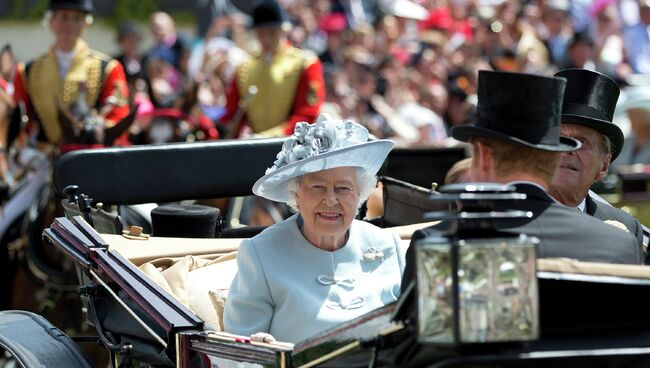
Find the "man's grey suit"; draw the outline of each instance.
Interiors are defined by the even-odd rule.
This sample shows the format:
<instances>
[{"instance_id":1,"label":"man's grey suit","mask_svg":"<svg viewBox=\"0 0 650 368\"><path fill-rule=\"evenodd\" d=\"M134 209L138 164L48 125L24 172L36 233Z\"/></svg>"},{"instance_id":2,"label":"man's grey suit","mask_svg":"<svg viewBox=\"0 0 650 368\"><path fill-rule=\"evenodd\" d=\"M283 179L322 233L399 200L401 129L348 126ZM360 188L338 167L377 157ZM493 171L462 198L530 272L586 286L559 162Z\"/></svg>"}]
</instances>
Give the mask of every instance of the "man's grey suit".
<instances>
[{"instance_id":1,"label":"man's grey suit","mask_svg":"<svg viewBox=\"0 0 650 368\"><path fill-rule=\"evenodd\" d=\"M497 220L497 228L502 231L515 234L524 234L537 237L540 241L538 255L542 258L560 257L576 259L580 261L628 264L641 264L643 260L641 250L633 235L623 230L607 224L600 220L582 213L576 209L565 206L557 202L541 188L535 185L526 183L515 183L516 192L526 194L527 198L523 200L501 201L495 206L495 210L515 210L532 211L532 218ZM401 287L404 291L414 276L414 265L415 259L414 252L415 244L421 239L440 231L441 227L433 226L414 232L406 257L407 262Z\"/></svg>"},{"instance_id":2,"label":"man's grey suit","mask_svg":"<svg viewBox=\"0 0 650 368\"><path fill-rule=\"evenodd\" d=\"M648 229L644 226L635 218L624 211L609 204L595 199L591 195L587 195L585 202L585 213L603 221L610 220L614 220L623 224L636 239L644 254L646 254L647 250L648 234Z\"/></svg>"}]
</instances>

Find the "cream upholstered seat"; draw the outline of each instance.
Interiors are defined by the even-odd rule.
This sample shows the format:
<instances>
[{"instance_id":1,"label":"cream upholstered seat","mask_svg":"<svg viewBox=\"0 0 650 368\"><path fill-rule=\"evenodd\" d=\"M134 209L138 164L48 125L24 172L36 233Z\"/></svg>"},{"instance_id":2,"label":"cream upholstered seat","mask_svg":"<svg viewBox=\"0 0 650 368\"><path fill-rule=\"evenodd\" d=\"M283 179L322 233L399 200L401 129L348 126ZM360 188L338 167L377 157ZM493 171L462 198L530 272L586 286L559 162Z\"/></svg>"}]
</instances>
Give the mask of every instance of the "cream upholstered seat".
<instances>
[{"instance_id":1,"label":"cream upholstered seat","mask_svg":"<svg viewBox=\"0 0 650 368\"><path fill-rule=\"evenodd\" d=\"M243 239L211 239L163 238L151 237L146 240L135 240L116 235L101 234L111 249L117 251L135 265L162 288L191 310L204 321L206 329L220 331L223 327L223 311L230 284L237 271L236 250ZM432 225L433 223L418 224L384 229L385 231L399 234L403 241L408 243L413 232L420 228Z\"/></svg>"}]
</instances>

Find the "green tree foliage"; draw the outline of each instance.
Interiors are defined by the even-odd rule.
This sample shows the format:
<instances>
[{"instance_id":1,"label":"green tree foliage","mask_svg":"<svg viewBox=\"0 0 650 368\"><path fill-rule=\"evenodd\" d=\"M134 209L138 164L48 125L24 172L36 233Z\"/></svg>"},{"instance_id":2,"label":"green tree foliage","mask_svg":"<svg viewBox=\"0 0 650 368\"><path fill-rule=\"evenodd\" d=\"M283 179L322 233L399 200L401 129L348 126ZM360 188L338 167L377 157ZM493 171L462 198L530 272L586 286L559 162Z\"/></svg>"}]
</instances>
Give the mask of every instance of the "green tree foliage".
<instances>
[{"instance_id":1,"label":"green tree foliage","mask_svg":"<svg viewBox=\"0 0 650 368\"><path fill-rule=\"evenodd\" d=\"M135 1L131 0L116 0L112 15L110 20L116 24L126 21L147 21L152 13L158 10L160 0L139 0Z\"/></svg>"},{"instance_id":2,"label":"green tree foliage","mask_svg":"<svg viewBox=\"0 0 650 368\"><path fill-rule=\"evenodd\" d=\"M33 3L34 4L30 3L26 0L10 0L10 15L12 19L19 20L36 20L41 19L43 15L46 11L48 7L48 0L38 0Z\"/></svg>"},{"instance_id":3,"label":"green tree foliage","mask_svg":"<svg viewBox=\"0 0 650 368\"><path fill-rule=\"evenodd\" d=\"M114 24L118 24L124 21L147 21L152 13L157 11L162 0L115 0L113 3L112 11L106 20ZM10 0L10 15L12 19L19 20L39 20L48 9L49 0ZM104 14L98 16L103 18ZM95 2L100 1L106 0L95 0Z\"/></svg>"}]
</instances>

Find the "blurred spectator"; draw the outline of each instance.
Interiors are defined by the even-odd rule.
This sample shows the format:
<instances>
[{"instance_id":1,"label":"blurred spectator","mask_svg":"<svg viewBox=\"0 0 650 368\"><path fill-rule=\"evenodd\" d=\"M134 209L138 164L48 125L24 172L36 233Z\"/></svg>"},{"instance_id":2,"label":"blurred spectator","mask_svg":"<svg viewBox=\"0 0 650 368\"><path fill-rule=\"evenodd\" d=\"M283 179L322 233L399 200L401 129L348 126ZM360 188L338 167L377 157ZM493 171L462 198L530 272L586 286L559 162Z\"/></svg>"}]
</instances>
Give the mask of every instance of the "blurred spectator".
<instances>
[{"instance_id":1,"label":"blurred spectator","mask_svg":"<svg viewBox=\"0 0 650 368\"><path fill-rule=\"evenodd\" d=\"M650 164L650 87L646 86L635 86L624 89L617 110L619 112L626 112L629 119L631 129L630 133L625 139L623 148L616 161L612 162L611 166L615 169L622 165L626 165L638 163L646 164Z\"/></svg>"},{"instance_id":2,"label":"blurred spectator","mask_svg":"<svg viewBox=\"0 0 650 368\"><path fill-rule=\"evenodd\" d=\"M377 77L371 65L358 63L360 64L355 64L355 68L353 72L349 73L351 90L356 93L358 100L352 118L366 127L370 133L379 138L392 137L394 133L388 124L386 116L381 114L378 110L376 104L380 99L375 98L374 104L373 99L377 94Z\"/></svg>"},{"instance_id":3,"label":"blurred spectator","mask_svg":"<svg viewBox=\"0 0 650 368\"><path fill-rule=\"evenodd\" d=\"M172 58L170 49L157 48L148 54L147 68L146 71L150 85L150 97L155 107L162 107L166 108L171 107L179 108L182 103L181 99L184 93L183 87L184 79L179 70L175 68L171 61Z\"/></svg>"},{"instance_id":4,"label":"blurred spectator","mask_svg":"<svg viewBox=\"0 0 650 368\"><path fill-rule=\"evenodd\" d=\"M213 58L221 58L225 53L226 57L223 67L221 76L227 78L223 82L229 83L234 73L234 69L245 60L249 57L248 53L239 46L245 44L245 20L239 13L228 13L217 17L213 20L209 28L202 39L198 40L191 52L188 63L188 74L189 78L197 82L201 82L204 78L203 69Z\"/></svg>"},{"instance_id":5,"label":"blurred spectator","mask_svg":"<svg viewBox=\"0 0 650 368\"><path fill-rule=\"evenodd\" d=\"M594 58L596 53L594 41L588 31L581 31L574 34L567 47L567 59L565 64L562 69L577 68L582 68L592 70L596 69Z\"/></svg>"},{"instance_id":6,"label":"blurred spectator","mask_svg":"<svg viewBox=\"0 0 650 368\"><path fill-rule=\"evenodd\" d=\"M164 12L154 12L150 18L150 29L155 42L154 46L148 53L155 54L159 57L164 57L167 62L180 71L183 75L187 75L188 69L188 63L190 52L190 47L187 41L180 35L176 32L175 23L171 16Z\"/></svg>"},{"instance_id":7,"label":"blurred spectator","mask_svg":"<svg viewBox=\"0 0 650 368\"><path fill-rule=\"evenodd\" d=\"M570 7L571 21L575 32L581 32L587 30L592 20L589 14L589 8L593 5L594 0L570 0Z\"/></svg>"},{"instance_id":8,"label":"blurred spectator","mask_svg":"<svg viewBox=\"0 0 650 368\"><path fill-rule=\"evenodd\" d=\"M592 7L591 13L595 21L591 23L591 32L595 42L595 55L594 57L597 70L618 80L624 80L626 76L630 74L631 70L629 66L625 61L623 38L621 32L621 23L619 13L616 2L609 0L597 0Z\"/></svg>"},{"instance_id":9,"label":"blurred spectator","mask_svg":"<svg viewBox=\"0 0 650 368\"><path fill-rule=\"evenodd\" d=\"M431 110L439 116L443 118L447 110L448 100L448 91L442 83L436 81L432 81L422 86L419 97L419 102L422 106Z\"/></svg>"},{"instance_id":10,"label":"blurred spectator","mask_svg":"<svg viewBox=\"0 0 650 368\"><path fill-rule=\"evenodd\" d=\"M325 68L332 67L341 67L344 49L343 44L344 31L347 26L347 21L344 14L340 13L333 13L325 16L319 21L319 29L326 34L326 47L319 57Z\"/></svg>"},{"instance_id":11,"label":"blurred spectator","mask_svg":"<svg viewBox=\"0 0 650 368\"><path fill-rule=\"evenodd\" d=\"M9 95L12 95L14 87L13 84L13 79L16 65L17 61L14 55L10 44L6 44L0 51L0 84L0 88L5 90Z\"/></svg>"},{"instance_id":12,"label":"blurred spectator","mask_svg":"<svg viewBox=\"0 0 650 368\"><path fill-rule=\"evenodd\" d=\"M344 12L352 28L356 28L358 25L371 23L374 19L371 15L375 1L361 0L331 0L332 6L336 10Z\"/></svg>"},{"instance_id":13,"label":"blurred spectator","mask_svg":"<svg viewBox=\"0 0 650 368\"><path fill-rule=\"evenodd\" d=\"M197 34L199 38L205 38L210 33L210 29L216 19L237 11L230 0L197 0L195 3Z\"/></svg>"},{"instance_id":14,"label":"blurred spectator","mask_svg":"<svg viewBox=\"0 0 650 368\"><path fill-rule=\"evenodd\" d=\"M638 0L639 22L625 30L624 35L625 47L627 59L635 73L650 73L650 36L648 30L650 26L650 0Z\"/></svg>"},{"instance_id":15,"label":"blurred spectator","mask_svg":"<svg viewBox=\"0 0 650 368\"><path fill-rule=\"evenodd\" d=\"M571 27L569 20L569 11L570 5L568 0L552 0L546 2L543 11L542 19L543 27L540 31L541 37L549 51L550 62L557 66L565 64L566 54L567 47L573 33Z\"/></svg>"},{"instance_id":16,"label":"blurred spectator","mask_svg":"<svg viewBox=\"0 0 650 368\"><path fill-rule=\"evenodd\" d=\"M548 50L537 34L537 30L522 17L522 6L517 0L505 0L495 7L495 18L488 22L484 27L487 27L486 38L484 42L485 55L489 58L493 58L514 53L516 61L516 71L531 73L543 73L547 71L549 60Z\"/></svg>"},{"instance_id":17,"label":"blurred spectator","mask_svg":"<svg viewBox=\"0 0 650 368\"><path fill-rule=\"evenodd\" d=\"M114 58L120 62L124 68L129 88L130 96L133 96L135 92L135 84L137 80L146 80L146 59L140 49L140 45L142 38L141 32L137 24L129 22L121 24L118 29L117 37L117 41L120 51Z\"/></svg>"},{"instance_id":18,"label":"blurred spectator","mask_svg":"<svg viewBox=\"0 0 650 368\"><path fill-rule=\"evenodd\" d=\"M10 113L14 106L10 84L5 79L5 67L4 63L7 62L4 51L8 49L8 45L5 48L0 56L0 82L0 193L3 189L6 189L7 181L8 165L7 158L9 125ZM3 198L0 195L0 200Z\"/></svg>"},{"instance_id":19,"label":"blurred spectator","mask_svg":"<svg viewBox=\"0 0 650 368\"><path fill-rule=\"evenodd\" d=\"M452 0L444 2L442 6L437 6L435 1L430 1L428 5L430 6L426 19L419 23L420 30L437 30L444 31L449 38L460 39L464 41L473 41L473 28L472 19L469 12L470 2L466 0Z\"/></svg>"},{"instance_id":20,"label":"blurred spectator","mask_svg":"<svg viewBox=\"0 0 650 368\"><path fill-rule=\"evenodd\" d=\"M448 132L453 126L465 124L470 122L473 115L473 107L468 100L468 95L475 93L472 89L473 87L468 76L461 72L457 72L456 74L450 77L447 87L449 95L448 97L446 115L443 120L447 123Z\"/></svg>"},{"instance_id":21,"label":"blurred spectator","mask_svg":"<svg viewBox=\"0 0 650 368\"><path fill-rule=\"evenodd\" d=\"M412 146L442 146L447 138L444 122L436 113L431 110L416 103L408 103L399 107L395 113L397 120L415 129L414 137L406 143Z\"/></svg>"},{"instance_id":22,"label":"blurred spectator","mask_svg":"<svg viewBox=\"0 0 650 368\"><path fill-rule=\"evenodd\" d=\"M380 18L378 23L382 32L386 49L394 57L404 65L410 60L411 55L418 51L418 47L417 21L423 21L428 15L426 9L420 5L409 0L384 0L379 2L379 10L384 14Z\"/></svg>"},{"instance_id":23,"label":"blurred spectator","mask_svg":"<svg viewBox=\"0 0 650 368\"><path fill-rule=\"evenodd\" d=\"M204 66L202 73L204 79L198 84L197 97L197 102L200 109L205 115L213 121L218 121L226 112L225 107L226 103L225 84L224 78L222 77L223 69L228 62L228 53L224 52L210 58Z\"/></svg>"}]
</instances>

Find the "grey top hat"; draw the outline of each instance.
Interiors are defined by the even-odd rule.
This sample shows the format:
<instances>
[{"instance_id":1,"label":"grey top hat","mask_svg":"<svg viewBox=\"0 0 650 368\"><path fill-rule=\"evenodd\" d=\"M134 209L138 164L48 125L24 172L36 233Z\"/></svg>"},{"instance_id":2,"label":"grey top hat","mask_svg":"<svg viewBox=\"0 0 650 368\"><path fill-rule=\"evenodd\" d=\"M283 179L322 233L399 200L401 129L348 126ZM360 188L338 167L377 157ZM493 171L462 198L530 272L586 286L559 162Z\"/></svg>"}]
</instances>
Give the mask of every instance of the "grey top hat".
<instances>
[{"instance_id":1,"label":"grey top hat","mask_svg":"<svg viewBox=\"0 0 650 368\"><path fill-rule=\"evenodd\" d=\"M566 81L564 78L550 77L518 73L483 71L479 71L477 117L474 125L463 125L453 127L451 131L453 137L461 141L468 142L473 136L481 136L499 139L546 151L563 152L573 151L580 148L581 143L573 138L565 137L559 134L561 108Z\"/></svg>"}]
</instances>

